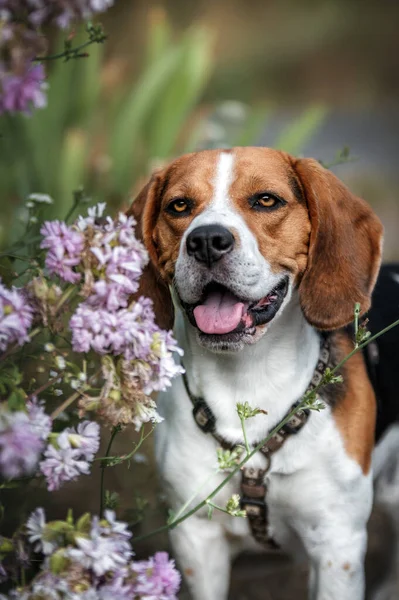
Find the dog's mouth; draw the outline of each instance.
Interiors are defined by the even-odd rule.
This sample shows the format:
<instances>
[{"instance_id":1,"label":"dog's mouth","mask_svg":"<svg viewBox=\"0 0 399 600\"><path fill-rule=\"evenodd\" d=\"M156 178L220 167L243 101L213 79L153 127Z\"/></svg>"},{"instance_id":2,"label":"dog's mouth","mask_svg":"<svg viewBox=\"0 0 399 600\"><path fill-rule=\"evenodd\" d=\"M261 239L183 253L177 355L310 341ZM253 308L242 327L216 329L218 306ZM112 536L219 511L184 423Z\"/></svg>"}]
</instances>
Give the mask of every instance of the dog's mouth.
<instances>
[{"instance_id":1,"label":"dog's mouth","mask_svg":"<svg viewBox=\"0 0 399 600\"><path fill-rule=\"evenodd\" d=\"M275 317L283 302L288 290L288 277L284 277L267 295L255 302L249 302L238 297L226 287L218 283L210 283L205 287L200 301L195 304L188 304L181 302L191 323L199 329L203 334L215 336L228 336L228 334L244 333L251 334L255 333L256 326L268 323Z\"/></svg>"}]
</instances>

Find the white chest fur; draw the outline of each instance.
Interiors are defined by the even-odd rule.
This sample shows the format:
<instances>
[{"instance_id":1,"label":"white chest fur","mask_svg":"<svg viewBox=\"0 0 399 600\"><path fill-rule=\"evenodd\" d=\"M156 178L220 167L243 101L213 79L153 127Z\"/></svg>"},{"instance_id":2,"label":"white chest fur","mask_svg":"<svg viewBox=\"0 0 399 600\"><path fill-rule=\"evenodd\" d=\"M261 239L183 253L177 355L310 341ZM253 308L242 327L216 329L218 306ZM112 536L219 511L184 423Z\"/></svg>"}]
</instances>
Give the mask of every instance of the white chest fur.
<instances>
[{"instance_id":1,"label":"white chest fur","mask_svg":"<svg viewBox=\"0 0 399 600\"><path fill-rule=\"evenodd\" d=\"M313 412L304 428L287 442L273 457L267 477L268 490L267 499L271 531L277 540L294 550L294 540L302 540L298 547L305 548L312 561L326 561L334 571L336 562L350 564L351 584L330 583L338 587L328 598L362 598L362 561L366 540L365 525L371 508L372 494L371 475L364 476L358 464L348 457L330 408L319 413ZM301 398L312 376L319 354L319 336L303 317L297 300L294 296L279 318L273 321L267 334L257 343L234 355L218 355L205 350L196 343L194 330L186 324L181 314L177 318L176 335L185 352L184 362L192 395L205 398L216 418L218 433L233 443L243 441L242 430L236 410L236 402L246 402L267 412L248 420L246 428L249 443L259 442L283 417L295 401ZM159 408L166 421L157 428L156 437L157 460L172 509L177 510L188 501L216 466L216 442L210 434L206 435L195 424L192 414L192 406L180 378L170 390L159 397ZM192 521L188 520L173 532L175 549L184 563L187 559L187 541L191 536L206 535L197 531L206 528L205 511ZM248 526L245 520L235 520L219 514L216 518L223 530L248 539ZM239 474L214 500L222 506L233 493L239 493L240 478ZM224 477L219 474L201 488L195 502L209 494ZM222 598L220 590L213 595L209 589L203 593L194 594L194 598ZM265 467L264 458L259 452L251 461L252 466ZM343 571L336 568L342 581ZM344 569L344 578L350 577ZM204 561L208 553L204 549Z\"/></svg>"}]
</instances>

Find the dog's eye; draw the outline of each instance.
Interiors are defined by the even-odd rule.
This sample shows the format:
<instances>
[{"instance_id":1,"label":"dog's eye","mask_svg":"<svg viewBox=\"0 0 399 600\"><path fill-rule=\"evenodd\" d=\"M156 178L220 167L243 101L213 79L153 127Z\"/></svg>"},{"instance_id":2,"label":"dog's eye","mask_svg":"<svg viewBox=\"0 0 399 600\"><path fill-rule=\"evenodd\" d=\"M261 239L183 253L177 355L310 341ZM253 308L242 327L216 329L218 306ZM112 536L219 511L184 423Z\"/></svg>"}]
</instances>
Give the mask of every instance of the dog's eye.
<instances>
[{"instance_id":1,"label":"dog's eye","mask_svg":"<svg viewBox=\"0 0 399 600\"><path fill-rule=\"evenodd\" d=\"M183 215L188 214L191 210L191 202L187 199L181 198L172 200L167 206L166 209L170 214L175 215Z\"/></svg>"},{"instance_id":2,"label":"dog's eye","mask_svg":"<svg viewBox=\"0 0 399 600\"><path fill-rule=\"evenodd\" d=\"M258 193L251 197L250 200L251 207L256 210L273 210L282 206L287 203L280 198L270 193Z\"/></svg>"}]
</instances>

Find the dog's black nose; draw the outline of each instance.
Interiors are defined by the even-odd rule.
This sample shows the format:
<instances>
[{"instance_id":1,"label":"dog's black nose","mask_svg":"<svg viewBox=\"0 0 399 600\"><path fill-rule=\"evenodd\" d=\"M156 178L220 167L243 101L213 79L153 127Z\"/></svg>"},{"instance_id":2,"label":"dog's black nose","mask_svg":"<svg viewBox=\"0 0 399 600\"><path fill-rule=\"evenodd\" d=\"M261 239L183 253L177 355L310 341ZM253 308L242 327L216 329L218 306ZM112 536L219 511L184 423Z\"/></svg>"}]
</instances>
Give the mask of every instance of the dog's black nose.
<instances>
[{"instance_id":1,"label":"dog's black nose","mask_svg":"<svg viewBox=\"0 0 399 600\"><path fill-rule=\"evenodd\" d=\"M234 238L231 232L223 226L214 224L212 225L206 225L195 228L188 236L186 242L187 251L189 255L194 257L197 261L205 263L210 267L215 262L222 258L223 255L231 251L234 245Z\"/></svg>"}]
</instances>

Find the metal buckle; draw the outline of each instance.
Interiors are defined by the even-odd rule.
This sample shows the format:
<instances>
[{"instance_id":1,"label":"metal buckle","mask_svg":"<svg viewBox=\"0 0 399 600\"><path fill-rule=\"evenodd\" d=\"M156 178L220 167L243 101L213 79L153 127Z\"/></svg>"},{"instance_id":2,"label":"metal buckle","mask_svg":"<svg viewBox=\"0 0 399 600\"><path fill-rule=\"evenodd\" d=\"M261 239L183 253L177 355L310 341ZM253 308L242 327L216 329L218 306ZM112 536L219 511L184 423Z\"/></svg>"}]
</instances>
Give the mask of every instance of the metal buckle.
<instances>
[{"instance_id":1,"label":"metal buckle","mask_svg":"<svg viewBox=\"0 0 399 600\"><path fill-rule=\"evenodd\" d=\"M264 500L259 500L254 498L250 498L245 496L241 498L240 506L241 505L241 510L245 510L248 518L261 517L266 517L266 504Z\"/></svg>"},{"instance_id":2,"label":"metal buckle","mask_svg":"<svg viewBox=\"0 0 399 600\"><path fill-rule=\"evenodd\" d=\"M215 427L215 417L205 401L199 399L195 404L193 411L194 420L202 431L206 433L214 431Z\"/></svg>"}]
</instances>

